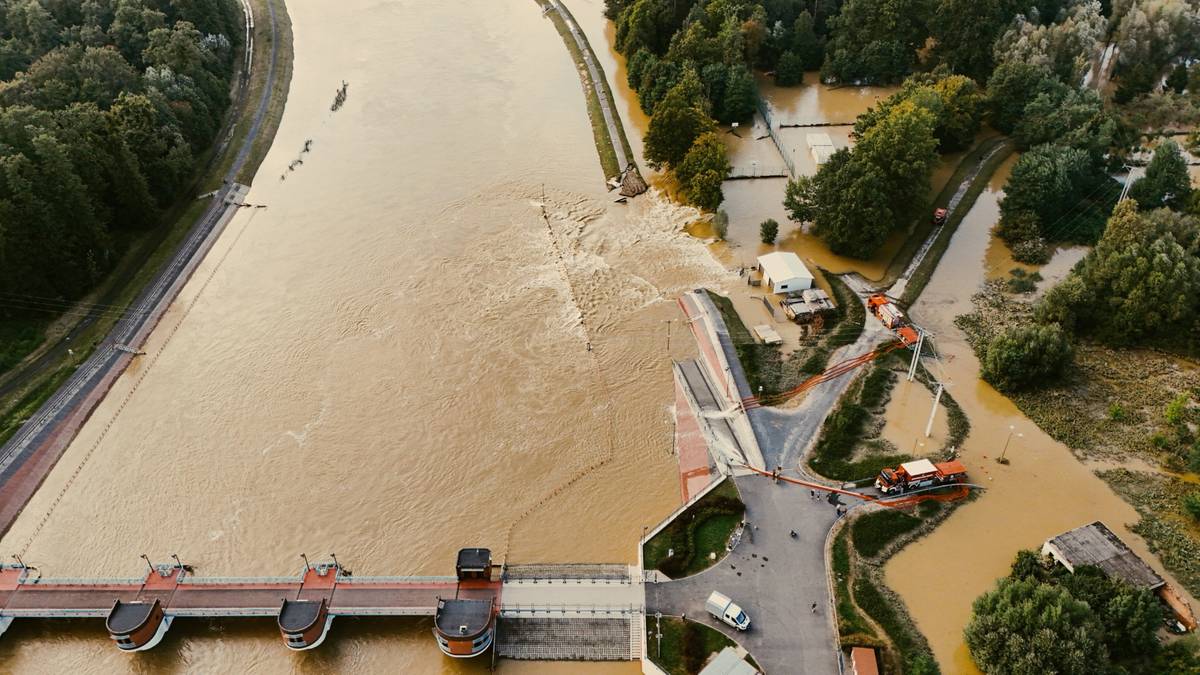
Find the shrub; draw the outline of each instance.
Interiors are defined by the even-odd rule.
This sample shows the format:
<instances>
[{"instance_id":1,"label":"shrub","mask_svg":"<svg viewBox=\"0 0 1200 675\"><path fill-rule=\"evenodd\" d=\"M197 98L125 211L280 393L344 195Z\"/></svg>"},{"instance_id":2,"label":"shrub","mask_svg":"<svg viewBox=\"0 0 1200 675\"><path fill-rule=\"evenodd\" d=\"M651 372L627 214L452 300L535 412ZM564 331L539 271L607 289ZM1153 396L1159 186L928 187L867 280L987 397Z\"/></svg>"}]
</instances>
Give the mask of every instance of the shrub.
<instances>
[{"instance_id":1,"label":"shrub","mask_svg":"<svg viewBox=\"0 0 1200 675\"><path fill-rule=\"evenodd\" d=\"M1108 410L1108 416L1111 421L1120 423L1127 420L1127 414L1123 407L1118 403L1113 403Z\"/></svg>"},{"instance_id":2,"label":"shrub","mask_svg":"<svg viewBox=\"0 0 1200 675\"><path fill-rule=\"evenodd\" d=\"M1194 519L1200 522L1200 490L1190 493L1182 499L1184 510Z\"/></svg>"},{"instance_id":3,"label":"shrub","mask_svg":"<svg viewBox=\"0 0 1200 675\"><path fill-rule=\"evenodd\" d=\"M1181 393L1172 400L1166 407L1164 413L1164 417L1168 423L1174 426L1180 426L1185 420L1189 398L1186 393Z\"/></svg>"},{"instance_id":4,"label":"shrub","mask_svg":"<svg viewBox=\"0 0 1200 675\"><path fill-rule=\"evenodd\" d=\"M856 519L852 524L851 537L857 552L866 557L874 557L897 537L917 527L921 523L920 519L898 511L886 510L867 514Z\"/></svg>"},{"instance_id":5,"label":"shrub","mask_svg":"<svg viewBox=\"0 0 1200 675\"><path fill-rule=\"evenodd\" d=\"M1050 261L1050 253L1049 248L1045 239L1039 236L1019 242L1013 245L1011 250L1015 261L1029 264L1044 264Z\"/></svg>"},{"instance_id":6,"label":"shrub","mask_svg":"<svg viewBox=\"0 0 1200 675\"><path fill-rule=\"evenodd\" d=\"M760 237L763 243L769 245L774 243L778 235L779 229L779 225L777 221L773 219L767 219L760 224Z\"/></svg>"},{"instance_id":7,"label":"shrub","mask_svg":"<svg viewBox=\"0 0 1200 675\"><path fill-rule=\"evenodd\" d=\"M726 238L728 229L729 217L726 211L720 209L716 211L713 220L713 228L717 238L723 240Z\"/></svg>"},{"instance_id":8,"label":"shrub","mask_svg":"<svg viewBox=\"0 0 1200 675\"><path fill-rule=\"evenodd\" d=\"M1072 350L1062 329L1056 324L1044 325L1022 326L1008 329L994 337L987 347L981 366L981 373L984 379L1001 391L1017 391L1037 386L1060 374L1072 358Z\"/></svg>"}]
</instances>

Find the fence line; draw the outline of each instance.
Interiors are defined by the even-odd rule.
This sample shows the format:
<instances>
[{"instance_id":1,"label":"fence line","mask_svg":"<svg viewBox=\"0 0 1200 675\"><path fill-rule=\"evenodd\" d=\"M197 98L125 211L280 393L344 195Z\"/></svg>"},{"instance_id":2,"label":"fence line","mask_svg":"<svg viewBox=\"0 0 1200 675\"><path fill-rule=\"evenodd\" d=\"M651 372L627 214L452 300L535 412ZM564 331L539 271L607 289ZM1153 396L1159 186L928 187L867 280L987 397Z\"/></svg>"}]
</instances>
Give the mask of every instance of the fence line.
<instances>
[{"instance_id":1,"label":"fence line","mask_svg":"<svg viewBox=\"0 0 1200 675\"><path fill-rule=\"evenodd\" d=\"M783 145L776 131L777 127L770 112L770 106L761 95L756 93L756 101L758 112L763 118L767 128L767 132L774 144L788 170L789 176L794 179L797 174L793 160L785 150Z\"/></svg>"}]
</instances>

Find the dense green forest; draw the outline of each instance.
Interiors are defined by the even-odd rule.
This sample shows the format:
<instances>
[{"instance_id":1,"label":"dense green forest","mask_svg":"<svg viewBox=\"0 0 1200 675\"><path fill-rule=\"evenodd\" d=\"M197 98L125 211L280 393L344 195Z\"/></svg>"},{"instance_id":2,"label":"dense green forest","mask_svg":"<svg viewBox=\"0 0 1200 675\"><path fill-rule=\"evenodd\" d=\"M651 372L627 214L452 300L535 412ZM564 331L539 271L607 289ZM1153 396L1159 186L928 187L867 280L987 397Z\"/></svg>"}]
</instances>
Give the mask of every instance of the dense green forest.
<instances>
[{"instance_id":1,"label":"dense green forest","mask_svg":"<svg viewBox=\"0 0 1200 675\"><path fill-rule=\"evenodd\" d=\"M243 16L233 0L0 0L0 301L0 318L18 317L46 304L28 299L71 300L87 292L111 268L132 236L156 224L162 211L179 198L195 173L197 160L213 142L230 101L230 82L242 36Z\"/></svg>"}]
</instances>

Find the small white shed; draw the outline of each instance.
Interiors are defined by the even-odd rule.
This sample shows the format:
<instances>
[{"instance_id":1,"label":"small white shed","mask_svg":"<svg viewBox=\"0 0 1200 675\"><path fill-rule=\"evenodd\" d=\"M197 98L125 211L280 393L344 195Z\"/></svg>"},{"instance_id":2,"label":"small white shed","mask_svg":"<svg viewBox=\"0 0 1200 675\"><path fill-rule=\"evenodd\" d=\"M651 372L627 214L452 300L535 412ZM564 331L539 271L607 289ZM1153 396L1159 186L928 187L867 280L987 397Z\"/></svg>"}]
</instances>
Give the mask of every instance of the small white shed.
<instances>
[{"instance_id":1,"label":"small white shed","mask_svg":"<svg viewBox=\"0 0 1200 675\"><path fill-rule=\"evenodd\" d=\"M778 251L758 257L757 261L763 276L763 284L769 287L773 293L782 294L797 293L812 287L814 283L814 278L795 253Z\"/></svg>"},{"instance_id":2,"label":"small white shed","mask_svg":"<svg viewBox=\"0 0 1200 675\"><path fill-rule=\"evenodd\" d=\"M825 164L836 151L836 149L829 135L824 133L811 133L806 135L806 140L808 144L815 163L819 166Z\"/></svg>"}]
</instances>

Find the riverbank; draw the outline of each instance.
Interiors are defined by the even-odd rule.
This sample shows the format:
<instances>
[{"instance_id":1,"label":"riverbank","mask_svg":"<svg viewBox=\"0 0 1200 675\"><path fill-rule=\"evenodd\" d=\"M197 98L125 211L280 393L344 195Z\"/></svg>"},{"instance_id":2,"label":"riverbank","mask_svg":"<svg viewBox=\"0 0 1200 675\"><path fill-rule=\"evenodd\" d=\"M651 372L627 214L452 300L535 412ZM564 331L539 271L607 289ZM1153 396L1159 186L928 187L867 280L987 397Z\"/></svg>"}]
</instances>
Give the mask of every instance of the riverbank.
<instances>
[{"instance_id":1,"label":"riverbank","mask_svg":"<svg viewBox=\"0 0 1200 675\"><path fill-rule=\"evenodd\" d=\"M931 221L925 229L924 238L933 237L928 245L922 244L905 262L905 271L897 277L905 281L898 300L906 307L916 302L948 248L953 235L997 170L1015 151L1015 144L1007 137L997 136L982 141L971 150L959 165L945 187L934 201L933 208L947 208L947 217L945 225L935 231ZM893 288L893 295L899 289Z\"/></svg>"},{"instance_id":2,"label":"riverbank","mask_svg":"<svg viewBox=\"0 0 1200 675\"><path fill-rule=\"evenodd\" d=\"M882 659L892 672L928 672L934 659L927 641L896 594L885 584L882 568L895 553L932 530L958 507L959 502L926 501L906 510L860 506L851 511L851 518L838 524L829 552L828 566L833 582L839 639L843 647L868 645L882 648ZM869 481L883 468L913 459L917 443L907 452L881 437L894 388L907 369L907 351L890 353L872 365L843 396L836 410L826 419L807 466L814 472L837 481ZM919 455L941 460L959 446L969 433L969 422L953 398L944 393L941 400L948 418L948 430L941 447L925 449L923 442ZM918 370L917 383L933 393L937 381L922 367Z\"/></svg>"},{"instance_id":3,"label":"riverbank","mask_svg":"<svg viewBox=\"0 0 1200 675\"><path fill-rule=\"evenodd\" d=\"M603 70L588 40L565 5L558 0L535 0L543 11L543 15L551 20L570 54L579 73L596 147L605 179L609 181L620 178L628 166L637 174L637 162L615 108L613 95Z\"/></svg>"},{"instance_id":4,"label":"riverbank","mask_svg":"<svg viewBox=\"0 0 1200 675\"><path fill-rule=\"evenodd\" d=\"M13 436L20 427L92 354L119 322L134 312L133 303L179 252L193 227L205 217L209 199L188 199L177 204L163 217L163 225L137 238L104 283L48 326L45 341L9 371L0 376L0 445ZM197 176L190 192L196 194L212 192L227 182L250 182L274 137L281 118L291 76L293 55L290 19L281 0L249 0L254 16L253 40L245 46L251 51L250 62L254 64L247 78L244 59L235 78L237 86L224 129L202 162L205 168ZM271 91L263 92L269 82Z\"/></svg>"}]
</instances>

